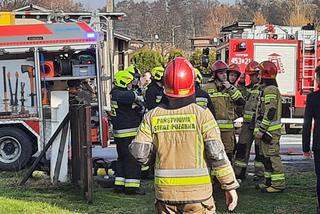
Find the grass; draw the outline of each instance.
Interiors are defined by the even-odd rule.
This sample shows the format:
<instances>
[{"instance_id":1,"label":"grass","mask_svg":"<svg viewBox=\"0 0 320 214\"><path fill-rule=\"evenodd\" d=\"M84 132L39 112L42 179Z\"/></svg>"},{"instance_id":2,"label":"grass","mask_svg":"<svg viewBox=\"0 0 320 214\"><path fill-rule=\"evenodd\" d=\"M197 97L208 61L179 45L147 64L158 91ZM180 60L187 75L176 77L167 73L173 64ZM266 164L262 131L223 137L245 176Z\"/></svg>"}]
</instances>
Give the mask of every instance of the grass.
<instances>
[{"instance_id":1,"label":"grass","mask_svg":"<svg viewBox=\"0 0 320 214\"><path fill-rule=\"evenodd\" d=\"M0 213L12 214L10 213L22 213L40 214L47 213L95 213L118 214L149 214L154 213L154 194L151 181L144 182L143 186L148 194L144 196L128 196L111 193L111 189L104 189L96 186L94 193L94 204L88 204L84 201L80 189L69 184L61 184L57 186L53 186L47 180L29 180L26 185L21 187L17 185L23 175L23 172L16 173L0 172ZM254 189L254 185L249 183L250 179L243 183L239 191L239 203L235 213L270 213L283 214L288 213L293 214L304 213L308 214L315 213L316 202L315 187L315 176L313 172L297 172L293 169L287 176L288 187L284 193L278 194L263 194ZM216 206L220 213L227 213L223 194L219 189L215 193Z\"/></svg>"}]
</instances>

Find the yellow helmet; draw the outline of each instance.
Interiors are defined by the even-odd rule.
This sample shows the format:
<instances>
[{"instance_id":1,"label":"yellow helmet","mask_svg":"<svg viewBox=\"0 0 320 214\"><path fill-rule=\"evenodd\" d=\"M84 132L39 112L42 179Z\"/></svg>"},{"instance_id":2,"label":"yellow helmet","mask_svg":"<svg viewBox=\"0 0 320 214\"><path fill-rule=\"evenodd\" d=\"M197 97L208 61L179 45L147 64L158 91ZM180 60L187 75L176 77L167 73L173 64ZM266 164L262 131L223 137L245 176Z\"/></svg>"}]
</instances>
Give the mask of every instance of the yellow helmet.
<instances>
[{"instance_id":1,"label":"yellow helmet","mask_svg":"<svg viewBox=\"0 0 320 214\"><path fill-rule=\"evenodd\" d=\"M202 78L203 80L201 72L196 68L194 68L196 79L196 83L197 81L200 85L202 82Z\"/></svg>"},{"instance_id":2,"label":"yellow helmet","mask_svg":"<svg viewBox=\"0 0 320 214\"><path fill-rule=\"evenodd\" d=\"M133 75L134 78L140 78L141 76L141 74L140 70L133 65L131 65L125 70L129 72Z\"/></svg>"},{"instance_id":3,"label":"yellow helmet","mask_svg":"<svg viewBox=\"0 0 320 214\"><path fill-rule=\"evenodd\" d=\"M121 70L123 71L118 71L115 75L115 85L122 88L127 88L128 84L132 82L134 78L133 75L129 72L125 70Z\"/></svg>"},{"instance_id":4,"label":"yellow helmet","mask_svg":"<svg viewBox=\"0 0 320 214\"><path fill-rule=\"evenodd\" d=\"M164 74L164 68L162 67L156 67L152 69L151 74L153 78L154 79L160 81Z\"/></svg>"}]
</instances>

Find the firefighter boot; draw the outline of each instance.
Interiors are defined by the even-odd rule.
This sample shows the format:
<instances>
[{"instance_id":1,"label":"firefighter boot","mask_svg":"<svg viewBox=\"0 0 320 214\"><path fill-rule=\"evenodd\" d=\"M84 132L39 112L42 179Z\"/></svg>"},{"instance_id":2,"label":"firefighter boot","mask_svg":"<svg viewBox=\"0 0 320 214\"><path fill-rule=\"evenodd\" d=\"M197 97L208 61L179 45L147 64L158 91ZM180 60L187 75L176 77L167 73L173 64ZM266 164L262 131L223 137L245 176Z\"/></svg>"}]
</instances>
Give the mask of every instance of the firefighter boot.
<instances>
[{"instance_id":1,"label":"firefighter boot","mask_svg":"<svg viewBox=\"0 0 320 214\"><path fill-rule=\"evenodd\" d=\"M263 193L279 193L283 192L285 188L283 188L285 187L281 188L270 186L268 187L264 188L261 189L262 194Z\"/></svg>"},{"instance_id":2,"label":"firefighter boot","mask_svg":"<svg viewBox=\"0 0 320 214\"><path fill-rule=\"evenodd\" d=\"M271 178L265 178L265 182L260 184L256 185L256 189L260 190L263 189L267 188L271 186Z\"/></svg>"},{"instance_id":3,"label":"firefighter boot","mask_svg":"<svg viewBox=\"0 0 320 214\"><path fill-rule=\"evenodd\" d=\"M124 193L125 191L125 190L124 186L119 186L115 185L113 191L115 193Z\"/></svg>"},{"instance_id":4,"label":"firefighter boot","mask_svg":"<svg viewBox=\"0 0 320 214\"><path fill-rule=\"evenodd\" d=\"M240 171L239 169L236 175L237 181L240 183L242 183L243 180L244 182L246 173L246 168L240 168Z\"/></svg>"},{"instance_id":5,"label":"firefighter boot","mask_svg":"<svg viewBox=\"0 0 320 214\"><path fill-rule=\"evenodd\" d=\"M241 160L235 160L233 166L234 171L237 179L239 179L244 180L245 178L246 172L246 168L247 166L245 162Z\"/></svg>"},{"instance_id":6,"label":"firefighter boot","mask_svg":"<svg viewBox=\"0 0 320 214\"><path fill-rule=\"evenodd\" d=\"M128 195L144 195L146 194L145 191L139 188L125 188L125 194Z\"/></svg>"},{"instance_id":7,"label":"firefighter boot","mask_svg":"<svg viewBox=\"0 0 320 214\"><path fill-rule=\"evenodd\" d=\"M272 181L271 185L269 187L261 188L261 192L264 193L279 193L284 191L285 189L285 181L281 181L275 182Z\"/></svg>"}]
</instances>

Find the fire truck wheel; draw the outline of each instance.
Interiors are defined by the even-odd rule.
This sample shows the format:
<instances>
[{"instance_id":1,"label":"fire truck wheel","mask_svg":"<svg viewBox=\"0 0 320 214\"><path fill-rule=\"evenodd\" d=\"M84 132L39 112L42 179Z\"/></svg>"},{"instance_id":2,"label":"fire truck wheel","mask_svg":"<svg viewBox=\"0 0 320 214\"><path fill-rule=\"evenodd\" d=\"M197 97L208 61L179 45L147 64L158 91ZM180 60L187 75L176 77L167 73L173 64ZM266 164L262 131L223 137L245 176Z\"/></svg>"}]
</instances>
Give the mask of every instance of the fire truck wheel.
<instances>
[{"instance_id":1,"label":"fire truck wheel","mask_svg":"<svg viewBox=\"0 0 320 214\"><path fill-rule=\"evenodd\" d=\"M32 143L29 137L25 132L18 128L10 127L4 127L0 129L0 171L17 171L21 169L26 166L32 155Z\"/></svg>"}]
</instances>

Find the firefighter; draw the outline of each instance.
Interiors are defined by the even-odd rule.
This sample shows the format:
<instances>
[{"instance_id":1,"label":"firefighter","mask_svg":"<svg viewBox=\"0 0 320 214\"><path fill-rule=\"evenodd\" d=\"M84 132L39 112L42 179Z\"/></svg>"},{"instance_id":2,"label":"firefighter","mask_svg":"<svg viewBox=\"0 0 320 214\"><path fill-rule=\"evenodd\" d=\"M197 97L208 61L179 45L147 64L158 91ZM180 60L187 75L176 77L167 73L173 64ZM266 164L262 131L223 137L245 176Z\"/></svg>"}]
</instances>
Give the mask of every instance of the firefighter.
<instances>
[{"instance_id":1,"label":"firefighter","mask_svg":"<svg viewBox=\"0 0 320 214\"><path fill-rule=\"evenodd\" d=\"M134 79L132 83L133 83L133 87L132 89L137 92L137 93L142 94L142 91L140 87L140 82L141 74L140 70L133 65L131 65L125 70L127 71L133 75Z\"/></svg>"},{"instance_id":2,"label":"firefighter","mask_svg":"<svg viewBox=\"0 0 320 214\"><path fill-rule=\"evenodd\" d=\"M195 76L192 65L184 58L178 57L168 63L165 71L164 82L164 91L165 97L164 102L157 107L146 114L139 128L137 136L129 147L130 151L139 163L146 164L155 161L155 182L156 210L158 214L173 213L215 213L215 207L212 195L212 186L209 167L211 167L219 180L226 195L229 210L233 210L236 206L238 197L235 189L239 187L232 168L224 150L219 133L219 129L213 116L208 108L203 108L195 104Z\"/></svg>"},{"instance_id":3,"label":"firefighter","mask_svg":"<svg viewBox=\"0 0 320 214\"><path fill-rule=\"evenodd\" d=\"M213 74L213 79L206 85L204 89L209 95L212 101L215 108L215 117L217 121L219 127L221 131L221 136L225 149L230 161L232 162L235 149L235 135L234 124L233 122L236 117L235 112L235 105L244 105L245 102L240 91L234 86L230 84L227 80L227 74L228 66L224 62L219 60L212 65L211 70Z\"/></svg>"},{"instance_id":4,"label":"firefighter","mask_svg":"<svg viewBox=\"0 0 320 214\"><path fill-rule=\"evenodd\" d=\"M285 189L285 180L284 169L279 152L280 151L281 123L282 99L278 87L276 79L277 73L277 68L271 61L265 61L259 64L260 73L262 84L261 101L258 110L257 121L255 131L255 139L260 148L260 152L263 156L263 162L265 170L265 183L257 185L257 188L261 189L262 192L270 193L281 192Z\"/></svg>"},{"instance_id":5,"label":"firefighter","mask_svg":"<svg viewBox=\"0 0 320 214\"><path fill-rule=\"evenodd\" d=\"M253 134L255 126L256 119L256 115L257 107L259 102L260 88L259 65L256 61L252 61L246 66L245 71L245 75L248 75L250 78L250 85L246 86L246 90L245 97L246 103L244 107L243 117L243 121L239 137L239 141L237 145L234 166L235 173L237 178L242 180L245 179L246 171L250 154L251 146L254 140L254 136ZM264 169L261 155L259 155L259 146L255 144L255 160L254 164L255 168L255 180L264 176Z\"/></svg>"},{"instance_id":6,"label":"firefighter","mask_svg":"<svg viewBox=\"0 0 320 214\"><path fill-rule=\"evenodd\" d=\"M241 75L241 72L239 66L236 64L230 64L228 68L227 74L228 76L228 81L234 86L238 88L242 95L243 95L243 93L238 87L238 86L237 82ZM236 117L241 117L243 111L244 105L235 105L235 109Z\"/></svg>"},{"instance_id":7,"label":"firefighter","mask_svg":"<svg viewBox=\"0 0 320 214\"><path fill-rule=\"evenodd\" d=\"M194 68L196 78L195 85L196 103L197 104L200 106L209 108L209 109L214 116L215 116L215 113L213 104L208 93L201 89L202 77L201 72L196 68Z\"/></svg>"},{"instance_id":8,"label":"firefighter","mask_svg":"<svg viewBox=\"0 0 320 214\"><path fill-rule=\"evenodd\" d=\"M241 73L239 79L238 83L237 84L237 88L239 89L243 96L246 96L246 91L247 89L245 79L246 81L246 75L245 73Z\"/></svg>"},{"instance_id":9,"label":"firefighter","mask_svg":"<svg viewBox=\"0 0 320 214\"><path fill-rule=\"evenodd\" d=\"M145 94L146 101L146 105L148 110L150 110L158 106L162 98L163 94L163 82L164 68L162 67L156 67L151 70L152 81L148 87L148 88L146 91L146 96Z\"/></svg>"},{"instance_id":10,"label":"firefighter","mask_svg":"<svg viewBox=\"0 0 320 214\"><path fill-rule=\"evenodd\" d=\"M138 95L132 90L134 78L130 72L126 71L118 71L115 76L115 85L111 92L111 105L112 109L111 116L111 121L113 126L114 140L116 144L118 156L116 171L115 185L114 192L118 193L133 194L144 194L144 192L139 189L140 185L140 178L141 168L139 164L137 163L129 152L128 146L134 138L136 136L138 128L141 122L144 109L141 103L142 97Z\"/></svg>"},{"instance_id":11,"label":"firefighter","mask_svg":"<svg viewBox=\"0 0 320 214\"><path fill-rule=\"evenodd\" d=\"M236 83L239 78L240 78L241 72L239 66L236 64L230 64L228 68L228 80L232 85L236 86Z\"/></svg>"}]
</instances>

